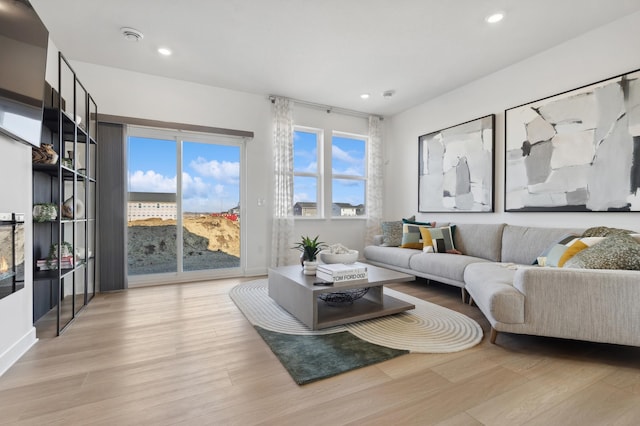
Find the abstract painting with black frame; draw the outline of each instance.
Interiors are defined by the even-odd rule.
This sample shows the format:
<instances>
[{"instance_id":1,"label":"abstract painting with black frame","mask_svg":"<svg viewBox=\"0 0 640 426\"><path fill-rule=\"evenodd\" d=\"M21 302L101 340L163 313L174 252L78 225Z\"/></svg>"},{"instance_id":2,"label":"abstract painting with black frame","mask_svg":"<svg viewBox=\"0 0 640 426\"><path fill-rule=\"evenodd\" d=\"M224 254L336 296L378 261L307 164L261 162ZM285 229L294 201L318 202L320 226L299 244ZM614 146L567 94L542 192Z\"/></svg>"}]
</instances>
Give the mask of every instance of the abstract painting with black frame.
<instances>
[{"instance_id":1,"label":"abstract painting with black frame","mask_svg":"<svg viewBox=\"0 0 640 426\"><path fill-rule=\"evenodd\" d=\"M494 165L495 115L491 114L480 118L420 136L419 141L419 165L418 212L492 212L494 201Z\"/></svg>"},{"instance_id":2,"label":"abstract painting with black frame","mask_svg":"<svg viewBox=\"0 0 640 426\"><path fill-rule=\"evenodd\" d=\"M505 119L505 210L509 212L563 212L581 212L640 211L640 70L631 72L576 89L506 110Z\"/></svg>"}]
</instances>

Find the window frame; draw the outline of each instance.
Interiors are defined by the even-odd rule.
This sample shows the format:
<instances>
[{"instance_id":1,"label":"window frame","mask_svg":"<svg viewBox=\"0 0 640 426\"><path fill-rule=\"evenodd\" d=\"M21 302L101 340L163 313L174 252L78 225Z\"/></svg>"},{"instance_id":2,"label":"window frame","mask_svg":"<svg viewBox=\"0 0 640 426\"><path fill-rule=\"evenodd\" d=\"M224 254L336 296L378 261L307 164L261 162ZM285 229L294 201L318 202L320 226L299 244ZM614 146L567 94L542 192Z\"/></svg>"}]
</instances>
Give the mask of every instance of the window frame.
<instances>
[{"instance_id":1,"label":"window frame","mask_svg":"<svg viewBox=\"0 0 640 426\"><path fill-rule=\"evenodd\" d=\"M296 132L312 133L316 135L316 172L300 171L296 171L295 164L292 164L293 185L292 200L292 212L296 204L295 197L295 177L310 177L316 179L316 215L293 215L294 219L320 219L324 218L324 195L325 191L324 172L324 131L323 129L299 125L294 125L293 128L294 139ZM295 142L292 147L292 159L295 158Z\"/></svg>"},{"instance_id":2,"label":"window frame","mask_svg":"<svg viewBox=\"0 0 640 426\"><path fill-rule=\"evenodd\" d=\"M331 206L331 211L330 215L331 219L347 220L360 219L366 219L368 216L367 200L368 186L368 156L370 141L369 136L360 134L353 133L334 130L331 136L331 144L330 149L331 161L330 175L328 180L331 190L330 202ZM364 141L364 154L363 158L364 162L364 166L363 175L355 175L337 174L333 172L333 141L335 137L339 137ZM362 215L344 216L333 215L333 208L334 203L333 192L333 179L360 181L364 182L364 201L363 199L364 212Z\"/></svg>"}]
</instances>

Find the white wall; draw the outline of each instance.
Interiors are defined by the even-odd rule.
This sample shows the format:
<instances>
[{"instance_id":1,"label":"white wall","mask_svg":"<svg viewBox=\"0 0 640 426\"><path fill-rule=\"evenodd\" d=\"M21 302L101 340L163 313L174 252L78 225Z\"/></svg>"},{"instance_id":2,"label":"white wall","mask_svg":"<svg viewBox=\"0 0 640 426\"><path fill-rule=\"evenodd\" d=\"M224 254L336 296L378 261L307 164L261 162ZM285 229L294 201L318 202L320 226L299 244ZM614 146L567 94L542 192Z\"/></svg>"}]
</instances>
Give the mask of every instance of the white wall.
<instances>
[{"instance_id":1,"label":"white wall","mask_svg":"<svg viewBox=\"0 0 640 426\"><path fill-rule=\"evenodd\" d=\"M262 274L266 272L270 256L269 247L271 224L270 200L272 191L271 154L271 105L266 96L262 96L144 74L108 67L74 61L72 65L78 76L97 103L99 114L115 115L248 131L254 131L254 139L246 143L247 171L245 217L243 230L248 236L246 247L246 270L248 275ZM258 199L269 200L264 205L258 206Z\"/></svg>"},{"instance_id":2,"label":"white wall","mask_svg":"<svg viewBox=\"0 0 640 426\"><path fill-rule=\"evenodd\" d=\"M448 221L463 223L497 223L501 222L526 225L587 227L597 225L623 227L640 230L639 213L504 213L504 110L513 107L634 70L640 68L640 12L583 35L530 58L393 117L388 124L385 146L385 219L395 219L416 214L418 219ZM418 136L493 113L496 114L495 177L495 213L417 214L418 175Z\"/></svg>"},{"instance_id":3,"label":"white wall","mask_svg":"<svg viewBox=\"0 0 640 426\"><path fill-rule=\"evenodd\" d=\"M31 212L32 208L31 185L32 180L31 169L31 147L0 134L0 194L0 212L11 212L26 213L25 224L25 284L24 288L0 300L0 376L36 342L35 329L32 324L32 295L33 289L32 268L28 267L32 264L32 233Z\"/></svg>"},{"instance_id":4,"label":"white wall","mask_svg":"<svg viewBox=\"0 0 640 426\"><path fill-rule=\"evenodd\" d=\"M272 170L272 125L271 104L266 96L252 94L159 77L108 67L74 61L72 65L78 76L97 103L99 113L240 130L253 131L255 136L246 145L246 166L248 173L246 185L245 221L242 226L247 236L246 252L246 275L266 274L270 259L273 175ZM329 242L340 242L361 250L363 244L364 220L331 221L330 227L328 220L305 220L296 222L295 236L303 234L320 234L323 240ZM294 117L296 124L325 129L328 135L333 130L363 134L367 134L367 120L303 107L296 105ZM261 198L267 202L258 205Z\"/></svg>"}]
</instances>

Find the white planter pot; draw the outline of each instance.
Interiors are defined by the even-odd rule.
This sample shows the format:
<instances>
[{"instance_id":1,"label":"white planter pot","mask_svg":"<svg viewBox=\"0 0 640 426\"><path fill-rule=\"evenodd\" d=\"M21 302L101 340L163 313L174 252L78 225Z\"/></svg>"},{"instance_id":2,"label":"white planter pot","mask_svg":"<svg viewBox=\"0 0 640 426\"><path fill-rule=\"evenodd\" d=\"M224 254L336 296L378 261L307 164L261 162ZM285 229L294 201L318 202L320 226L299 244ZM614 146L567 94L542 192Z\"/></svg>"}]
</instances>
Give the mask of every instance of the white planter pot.
<instances>
[{"instance_id":1,"label":"white planter pot","mask_svg":"<svg viewBox=\"0 0 640 426\"><path fill-rule=\"evenodd\" d=\"M317 270L318 262L316 261L304 261L303 264L303 273L306 275L315 275Z\"/></svg>"}]
</instances>

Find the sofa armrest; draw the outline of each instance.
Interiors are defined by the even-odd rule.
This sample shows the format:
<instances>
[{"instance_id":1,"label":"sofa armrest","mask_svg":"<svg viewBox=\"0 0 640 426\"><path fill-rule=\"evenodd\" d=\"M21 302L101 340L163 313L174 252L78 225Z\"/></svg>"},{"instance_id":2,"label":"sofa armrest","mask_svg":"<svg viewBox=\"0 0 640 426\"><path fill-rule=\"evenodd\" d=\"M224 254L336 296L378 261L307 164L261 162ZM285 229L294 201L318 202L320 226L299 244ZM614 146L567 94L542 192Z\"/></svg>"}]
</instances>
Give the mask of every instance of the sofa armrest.
<instances>
[{"instance_id":1,"label":"sofa armrest","mask_svg":"<svg viewBox=\"0 0 640 426\"><path fill-rule=\"evenodd\" d=\"M532 267L519 267L514 276L514 287L525 295L525 323L533 324L538 333L558 337L640 346L640 271L596 270Z\"/></svg>"}]
</instances>

